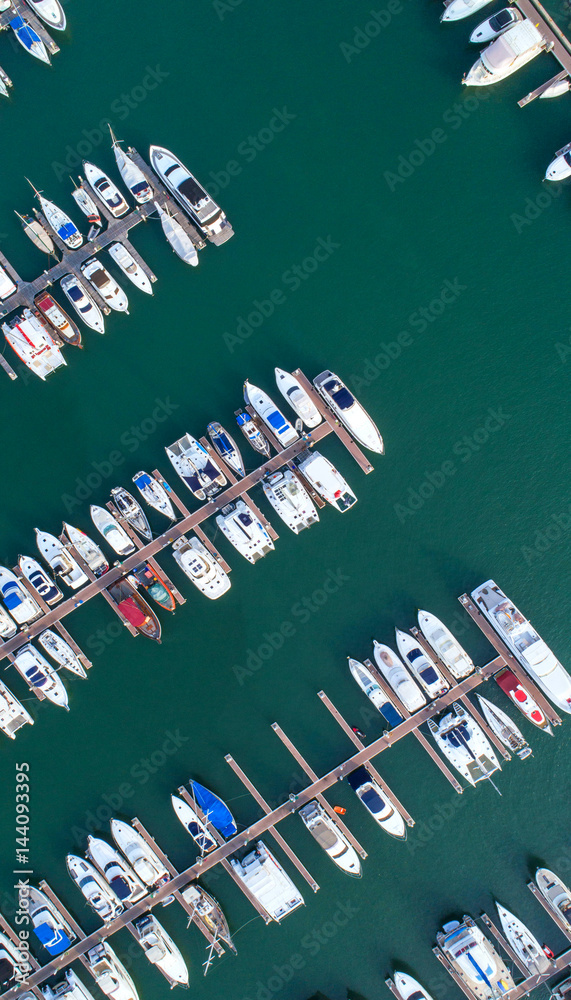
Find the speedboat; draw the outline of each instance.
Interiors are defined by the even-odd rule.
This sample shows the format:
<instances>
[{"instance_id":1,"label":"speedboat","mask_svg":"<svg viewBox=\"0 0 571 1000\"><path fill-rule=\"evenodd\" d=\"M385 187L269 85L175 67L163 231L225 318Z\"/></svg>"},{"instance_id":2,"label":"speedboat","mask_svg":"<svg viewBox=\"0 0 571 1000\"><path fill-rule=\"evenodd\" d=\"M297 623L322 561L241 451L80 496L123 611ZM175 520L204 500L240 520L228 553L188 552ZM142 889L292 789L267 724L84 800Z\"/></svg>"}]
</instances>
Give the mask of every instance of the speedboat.
<instances>
[{"instance_id":1,"label":"speedboat","mask_svg":"<svg viewBox=\"0 0 571 1000\"><path fill-rule=\"evenodd\" d=\"M269 429L277 441L285 448L299 440L299 435L292 425L275 405L269 396L261 389L245 380L243 390L245 403L252 407L263 422Z\"/></svg>"},{"instance_id":2,"label":"speedboat","mask_svg":"<svg viewBox=\"0 0 571 1000\"><path fill-rule=\"evenodd\" d=\"M276 512L288 527L296 534L319 521L319 516L311 498L297 476L289 469L284 469L268 475L262 481L261 485L267 499Z\"/></svg>"},{"instance_id":3,"label":"speedboat","mask_svg":"<svg viewBox=\"0 0 571 1000\"><path fill-rule=\"evenodd\" d=\"M174 612L176 605L175 599L171 591L164 580L160 579L148 563L145 563L140 566L135 568L129 575L127 579L135 588L142 586L153 600L160 606L169 611Z\"/></svg>"},{"instance_id":4,"label":"speedboat","mask_svg":"<svg viewBox=\"0 0 571 1000\"><path fill-rule=\"evenodd\" d=\"M207 432L215 450L220 457L237 476L244 477L246 473L242 457L236 443L229 433L225 430L219 422L213 421L207 425Z\"/></svg>"},{"instance_id":5,"label":"speedboat","mask_svg":"<svg viewBox=\"0 0 571 1000\"><path fill-rule=\"evenodd\" d=\"M8 613L0 605L0 637L4 639L11 637L17 633L17 626Z\"/></svg>"},{"instance_id":6,"label":"speedboat","mask_svg":"<svg viewBox=\"0 0 571 1000\"><path fill-rule=\"evenodd\" d=\"M68 854L66 858L66 863L69 874L80 890L89 905L104 923L109 923L124 910L123 905L109 885L94 866L76 855Z\"/></svg>"},{"instance_id":7,"label":"speedboat","mask_svg":"<svg viewBox=\"0 0 571 1000\"><path fill-rule=\"evenodd\" d=\"M209 239L217 245L224 243L233 235L233 230L225 214L190 172L173 153L163 147L152 145L149 150L151 166L160 179Z\"/></svg>"},{"instance_id":8,"label":"speedboat","mask_svg":"<svg viewBox=\"0 0 571 1000\"><path fill-rule=\"evenodd\" d=\"M532 696L521 684L513 672L507 668L493 676L498 685L528 720L541 729L553 736L553 731L544 713Z\"/></svg>"},{"instance_id":9,"label":"speedboat","mask_svg":"<svg viewBox=\"0 0 571 1000\"><path fill-rule=\"evenodd\" d=\"M545 174L545 180L552 181L560 181L565 179L571 175L571 142L557 152L548 167Z\"/></svg>"},{"instance_id":10,"label":"speedboat","mask_svg":"<svg viewBox=\"0 0 571 1000\"><path fill-rule=\"evenodd\" d=\"M482 51L479 58L462 80L463 84L470 86L487 86L507 78L538 55L545 48L546 42L538 27L527 17L509 28Z\"/></svg>"},{"instance_id":11,"label":"speedboat","mask_svg":"<svg viewBox=\"0 0 571 1000\"><path fill-rule=\"evenodd\" d=\"M224 839L228 839L237 834L237 827L234 817L224 802L217 795L195 780L191 779L189 784L193 798L202 811L206 821L220 833Z\"/></svg>"},{"instance_id":12,"label":"speedboat","mask_svg":"<svg viewBox=\"0 0 571 1000\"><path fill-rule=\"evenodd\" d=\"M321 415L311 398L295 376L288 372L276 367L275 372L276 383L279 390L296 414L303 422L307 428L313 429L323 421Z\"/></svg>"},{"instance_id":13,"label":"speedboat","mask_svg":"<svg viewBox=\"0 0 571 1000\"><path fill-rule=\"evenodd\" d=\"M10 20L9 24L18 40L22 46L27 52L46 64L50 64L50 56L43 41L27 20L18 15Z\"/></svg>"},{"instance_id":14,"label":"speedboat","mask_svg":"<svg viewBox=\"0 0 571 1000\"><path fill-rule=\"evenodd\" d=\"M214 938L223 942L236 954L236 948L231 936L227 920L218 902L200 886L194 883L183 890L181 894L186 903L193 908L193 912L198 916Z\"/></svg>"},{"instance_id":15,"label":"speedboat","mask_svg":"<svg viewBox=\"0 0 571 1000\"><path fill-rule=\"evenodd\" d=\"M300 808L298 813L304 824L319 845L339 868L346 873L355 877L361 877L361 865L357 853L345 835L337 826L317 800L312 800Z\"/></svg>"},{"instance_id":16,"label":"speedboat","mask_svg":"<svg viewBox=\"0 0 571 1000\"><path fill-rule=\"evenodd\" d=\"M17 291L17 285L8 274L6 270L3 266L0 266L0 299L3 301L12 296Z\"/></svg>"},{"instance_id":17,"label":"speedboat","mask_svg":"<svg viewBox=\"0 0 571 1000\"><path fill-rule=\"evenodd\" d=\"M0 566L0 594L5 606L18 625L24 625L36 619L42 613L38 604L20 584L14 573L5 567Z\"/></svg>"},{"instance_id":18,"label":"speedboat","mask_svg":"<svg viewBox=\"0 0 571 1000\"><path fill-rule=\"evenodd\" d=\"M462 925L456 920L445 923L437 935L437 943L457 974L477 1000L494 1000L514 987L514 982L502 959L471 917L464 915Z\"/></svg>"},{"instance_id":19,"label":"speedboat","mask_svg":"<svg viewBox=\"0 0 571 1000\"><path fill-rule=\"evenodd\" d=\"M259 839L251 852L240 860L234 857L229 857L229 862L238 878L254 896L267 915L269 919L279 922L299 907L304 905L303 897L283 868L263 842Z\"/></svg>"},{"instance_id":20,"label":"speedboat","mask_svg":"<svg viewBox=\"0 0 571 1000\"><path fill-rule=\"evenodd\" d=\"M139 633L160 642L161 636L161 628L159 620L146 601L131 585L126 579L121 579L106 589L127 621L136 628Z\"/></svg>"},{"instance_id":21,"label":"speedboat","mask_svg":"<svg viewBox=\"0 0 571 1000\"><path fill-rule=\"evenodd\" d=\"M101 264L95 256L81 265L82 273L111 309L128 314L128 298L125 292L108 271Z\"/></svg>"},{"instance_id":22,"label":"speedboat","mask_svg":"<svg viewBox=\"0 0 571 1000\"><path fill-rule=\"evenodd\" d=\"M34 298L34 304L36 308L55 331L58 337L68 345L73 346L82 347L82 340L80 331L77 325L54 299L51 295L46 292L42 292Z\"/></svg>"},{"instance_id":23,"label":"speedboat","mask_svg":"<svg viewBox=\"0 0 571 1000\"><path fill-rule=\"evenodd\" d=\"M492 0L452 0L445 4L445 9L440 18L441 22L458 20L469 16L486 6Z\"/></svg>"},{"instance_id":24,"label":"speedboat","mask_svg":"<svg viewBox=\"0 0 571 1000\"><path fill-rule=\"evenodd\" d=\"M135 931L135 938L143 949L148 960L160 970L172 987L179 985L187 986L189 979L188 968L178 948L154 915L149 914L134 921L132 925Z\"/></svg>"},{"instance_id":25,"label":"speedboat","mask_svg":"<svg viewBox=\"0 0 571 1000\"><path fill-rule=\"evenodd\" d=\"M97 984L103 993L114 1000L139 1000L138 994L132 979L110 945L105 941L101 941L86 952L85 957L89 969Z\"/></svg>"},{"instance_id":26,"label":"speedboat","mask_svg":"<svg viewBox=\"0 0 571 1000\"><path fill-rule=\"evenodd\" d=\"M274 544L269 534L261 522L252 512L243 499L239 499L228 504L222 508L221 513L216 516L216 524L237 551L253 564L274 549Z\"/></svg>"},{"instance_id":27,"label":"speedboat","mask_svg":"<svg viewBox=\"0 0 571 1000\"><path fill-rule=\"evenodd\" d=\"M445 624L433 614L419 609L418 614L418 624L424 636L455 678L459 681L474 671L474 663L467 653L460 645Z\"/></svg>"},{"instance_id":28,"label":"speedboat","mask_svg":"<svg viewBox=\"0 0 571 1000\"><path fill-rule=\"evenodd\" d=\"M21 221L24 232L34 245L43 252L53 256L57 259L55 245L49 233L39 220L29 215L21 215L16 211L15 213Z\"/></svg>"},{"instance_id":29,"label":"speedboat","mask_svg":"<svg viewBox=\"0 0 571 1000\"><path fill-rule=\"evenodd\" d=\"M384 444L380 433L373 420L339 377L330 371L326 370L313 379L313 383L329 408L357 442L367 449L380 454L384 454Z\"/></svg>"},{"instance_id":30,"label":"speedboat","mask_svg":"<svg viewBox=\"0 0 571 1000\"><path fill-rule=\"evenodd\" d=\"M134 476L132 480L146 502L154 509L163 514L170 520L175 520L175 513L171 502L163 486L154 478L150 476L144 471L140 471Z\"/></svg>"},{"instance_id":31,"label":"speedboat","mask_svg":"<svg viewBox=\"0 0 571 1000\"><path fill-rule=\"evenodd\" d=\"M242 411L238 411L236 415L236 421L238 426L252 447L259 453L270 458L270 445L267 439L248 414Z\"/></svg>"},{"instance_id":32,"label":"speedboat","mask_svg":"<svg viewBox=\"0 0 571 1000\"><path fill-rule=\"evenodd\" d=\"M571 677L546 644L517 607L510 601L493 580L489 580L472 592L472 598L521 665L555 705L566 713L571 713Z\"/></svg>"},{"instance_id":33,"label":"speedboat","mask_svg":"<svg viewBox=\"0 0 571 1000\"><path fill-rule=\"evenodd\" d=\"M205 596L211 599L217 599L227 592L231 586L231 582L227 573L199 539L195 535L189 539L183 535L173 543L173 555L176 562L185 574Z\"/></svg>"},{"instance_id":34,"label":"speedboat","mask_svg":"<svg viewBox=\"0 0 571 1000\"><path fill-rule=\"evenodd\" d=\"M395 726L404 721L403 717L398 711L392 702L378 684L370 670L363 664L355 659L347 657L349 668L354 679L364 693L370 700L374 706L391 726Z\"/></svg>"},{"instance_id":35,"label":"speedboat","mask_svg":"<svg viewBox=\"0 0 571 1000\"><path fill-rule=\"evenodd\" d=\"M139 878L117 851L104 840L89 835L87 839L86 855L99 871L111 888L113 892L122 903L133 903L142 898L146 893L146 888Z\"/></svg>"},{"instance_id":36,"label":"speedboat","mask_svg":"<svg viewBox=\"0 0 571 1000\"><path fill-rule=\"evenodd\" d=\"M109 211L115 218L119 218L125 215L130 209L127 202L119 190L106 173L92 163L84 160L83 165L86 180L92 189Z\"/></svg>"},{"instance_id":37,"label":"speedboat","mask_svg":"<svg viewBox=\"0 0 571 1000\"><path fill-rule=\"evenodd\" d=\"M113 515L106 509L96 505L90 505L90 513L93 523L102 536L116 553L121 556L125 556L134 552L136 548L126 532Z\"/></svg>"},{"instance_id":38,"label":"speedboat","mask_svg":"<svg viewBox=\"0 0 571 1000\"><path fill-rule=\"evenodd\" d=\"M396 970L393 974L393 979L395 987L402 1000L433 1000L432 996L424 989L418 981L408 974Z\"/></svg>"},{"instance_id":39,"label":"speedboat","mask_svg":"<svg viewBox=\"0 0 571 1000\"><path fill-rule=\"evenodd\" d=\"M386 645L373 640L375 661L379 670L408 712L414 712L426 705L426 699L418 685L410 676L398 656Z\"/></svg>"},{"instance_id":40,"label":"speedboat","mask_svg":"<svg viewBox=\"0 0 571 1000\"><path fill-rule=\"evenodd\" d=\"M92 227L102 228L102 219L99 208L85 187L81 177L79 186L75 184L71 193L72 197L76 203L81 212L86 216Z\"/></svg>"},{"instance_id":41,"label":"speedboat","mask_svg":"<svg viewBox=\"0 0 571 1000\"><path fill-rule=\"evenodd\" d=\"M88 536L84 532L63 521L63 528L71 544L79 555L85 562L95 576L99 577L109 570L109 564L104 554L98 545Z\"/></svg>"},{"instance_id":42,"label":"speedboat","mask_svg":"<svg viewBox=\"0 0 571 1000\"><path fill-rule=\"evenodd\" d=\"M80 979L76 976L72 969L69 968L65 971L63 980L51 986L49 984L39 987L40 992L46 1000L94 1000L93 996L87 989ZM27 993L23 995L26 1000L31 1000L33 994Z\"/></svg>"},{"instance_id":43,"label":"speedboat","mask_svg":"<svg viewBox=\"0 0 571 1000\"><path fill-rule=\"evenodd\" d=\"M119 140L117 140L110 126L109 129L111 136L112 146L118 169L125 184L138 204L143 204L151 200L153 196L153 191L144 173L129 155L122 148Z\"/></svg>"},{"instance_id":44,"label":"speedboat","mask_svg":"<svg viewBox=\"0 0 571 1000\"><path fill-rule=\"evenodd\" d=\"M514 24L524 19L523 16L517 8L503 8L480 24L474 29L470 36L470 42L480 44L488 43L498 37Z\"/></svg>"},{"instance_id":45,"label":"speedboat","mask_svg":"<svg viewBox=\"0 0 571 1000\"><path fill-rule=\"evenodd\" d=\"M496 907L505 936L512 948L527 968L530 976L537 975L542 975L553 971L553 965L547 956L539 942L524 923L504 907L496 902Z\"/></svg>"},{"instance_id":46,"label":"speedboat","mask_svg":"<svg viewBox=\"0 0 571 1000\"><path fill-rule=\"evenodd\" d=\"M121 242L116 242L107 248L110 256L126 277L138 288L142 291L153 296L153 287L150 279L143 269L137 262L128 249Z\"/></svg>"},{"instance_id":47,"label":"speedboat","mask_svg":"<svg viewBox=\"0 0 571 1000\"><path fill-rule=\"evenodd\" d=\"M86 325L97 332L103 334L105 330L104 318L100 309L85 286L75 275L70 273L61 278L60 283L62 290L75 310Z\"/></svg>"},{"instance_id":48,"label":"speedboat","mask_svg":"<svg viewBox=\"0 0 571 1000\"><path fill-rule=\"evenodd\" d=\"M478 693L477 695L483 715L491 729L503 744L521 759L525 759L532 754L531 748L516 725L503 710Z\"/></svg>"},{"instance_id":49,"label":"speedboat","mask_svg":"<svg viewBox=\"0 0 571 1000\"><path fill-rule=\"evenodd\" d=\"M491 775L501 768L494 752L483 731L463 706L458 703L453 703L452 710L443 715L438 723L435 719L428 719L428 726L439 748L460 774L473 786L480 781L489 779Z\"/></svg>"},{"instance_id":50,"label":"speedboat","mask_svg":"<svg viewBox=\"0 0 571 1000\"><path fill-rule=\"evenodd\" d=\"M148 844L142 835L135 830L126 822L111 818L110 824L112 836L117 846L125 856L133 870L141 881L149 888L157 888L171 880L171 876L157 855Z\"/></svg>"},{"instance_id":51,"label":"speedboat","mask_svg":"<svg viewBox=\"0 0 571 1000\"><path fill-rule=\"evenodd\" d=\"M30 644L25 644L15 653L13 664L39 699L43 696L59 707L69 710L67 691L60 677L46 659Z\"/></svg>"},{"instance_id":52,"label":"speedboat","mask_svg":"<svg viewBox=\"0 0 571 1000\"><path fill-rule=\"evenodd\" d=\"M536 872L535 879L539 890L551 909L557 914L564 923L569 931L571 928L571 891L563 881L553 872L545 868L539 868Z\"/></svg>"},{"instance_id":53,"label":"speedboat","mask_svg":"<svg viewBox=\"0 0 571 1000\"><path fill-rule=\"evenodd\" d=\"M27 0L29 5L45 24L54 29L63 31L66 27L66 17L62 6L59 0Z\"/></svg>"},{"instance_id":54,"label":"speedboat","mask_svg":"<svg viewBox=\"0 0 571 1000\"><path fill-rule=\"evenodd\" d=\"M47 199L29 182L37 197L43 214L50 227L64 244L71 249L78 249L83 243L83 237L74 223L69 216L54 203Z\"/></svg>"},{"instance_id":55,"label":"speedboat","mask_svg":"<svg viewBox=\"0 0 571 1000\"><path fill-rule=\"evenodd\" d=\"M52 569L56 575L60 577L66 585L75 590L88 582L88 578L61 541L53 535L36 528L36 542L41 555Z\"/></svg>"},{"instance_id":56,"label":"speedboat","mask_svg":"<svg viewBox=\"0 0 571 1000\"><path fill-rule=\"evenodd\" d=\"M212 456L194 437L187 433L164 449L175 470L184 483L194 494L196 498L202 501L215 495L227 484L227 480Z\"/></svg>"},{"instance_id":57,"label":"speedboat","mask_svg":"<svg viewBox=\"0 0 571 1000\"><path fill-rule=\"evenodd\" d=\"M5 338L22 362L43 381L52 373L60 367L65 366L66 362L59 348L52 337L44 321L32 313L30 309L24 308L21 313L16 315L13 319L2 324L2 328Z\"/></svg>"},{"instance_id":58,"label":"speedboat","mask_svg":"<svg viewBox=\"0 0 571 1000\"><path fill-rule=\"evenodd\" d=\"M329 503L339 511L344 512L351 508L357 501L356 495L352 491L347 482L329 460L315 450L311 453L305 453L297 460L297 466L312 487L325 501Z\"/></svg>"},{"instance_id":59,"label":"speedboat","mask_svg":"<svg viewBox=\"0 0 571 1000\"><path fill-rule=\"evenodd\" d=\"M430 698L437 698L449 690L449 686L442 676L436 665L423 650L416 639L399 629L395 629L398 650L405 664Z\"/></svg>"},{"instance_id":60,"label":"speedboat","mask_svg":"<svg viewBox=\"0 0 571 1000\"><path fill-rule=\"evenodd\" d=\"M14 740L17 731L26 724L34 724L33 718L19 701L2 681L0 681L0 728L5 735Z\"/></svg>"},{"instance_id":61,"label":"speedboat","mask_svg":"<svg viewBox=\"0 0 571 1000\"><path fill-rule=\"evenodd\" d=\"M168 209L163 209L156 200L154 203L160 219L163 232L171 247L178 257L186 263L192 266L198 266L198 254L193 242L183 227Z\"/></svg>"},{"instance_id":62,"label":"speedboat","mask_svg":"<svg viewBox=\"0 0 571 1000\"><path fill-rule=\"evenodd\" d=\"M217 844L215 840L210 835L205 825L191 806L183 799L175 795L171 795L171 800L176 816L199 847L202 855L216 848Z\"/></svg>"},{"instance_id":63,"label":"speedboat","mask_svg":"<svg viewBox=\"0 0 571 1000\"><path fill-rule=\"evenodd\" d=\"M152 541L152 532L148 521L144 512L139 504L127 490L122 487L116 487L111 489L111 498L120 515L137 531L139 535L149 541Z\"/></svg>"},{"instance_id":64,"label":"speedboat","mask_svg":"<svg viewBox=\"0 0 571 1000\"><path fill-rule=\"evenodd\" d=\"M19 556L18 564L23 575L31 584L38 594L46 604L52 606L56 604L62 599L63 595L61 591L43 568L38 561L30 557L24 556Z\"/></svg>"},{"instance_id":65,"label":"speedboat","mask_svg":"<svg viewBox=\"0 0 571 1000\"><path fill-rule=\"evenodd\" d=\"M44 650L60 667L68 670L76 675L85 679L87 675L81 662L71 647L58 633L51 629L47 629L38 636L38 642Z\"/></svg>"},{"instance_id":66,"label":"speedboat","mask_svg":"<svg viewBox=\"0 0 571 1000\"><path fill-rule=\"evenodd\" d=\"M6 933L0 931L0 987L3 993L13 988L14 986L23 982L32 969L31 964L25 956L23 947L22 952Z\"/></svg>"},{"instance_id":67,"label":"speedboat","mask_svg":"<svg viewBox=\"0 0 571 1000\"><path fill-rule=\"evenodd\" d=\"M364 766L361 766L347 775L347 782L354 791L361 802L381 828L387 833L397 839L404 840L407 834L405 822L401 814L390 802L378 784L372 777Z\"/></svg>"},{"instance_id":68,"label":"speedboat","mask_svg":"<svg viewBox=\"0 0 571 1000\"><path fill-rule=\"evenodd\" d=\"M66 950L77 937L71 926L51 900L43 891L31 885L27 885L19 889L19 901L20 909L26 912L32 925L33 931L38 940L51 956L57 956Z\"/></svg>"}]
</instances>

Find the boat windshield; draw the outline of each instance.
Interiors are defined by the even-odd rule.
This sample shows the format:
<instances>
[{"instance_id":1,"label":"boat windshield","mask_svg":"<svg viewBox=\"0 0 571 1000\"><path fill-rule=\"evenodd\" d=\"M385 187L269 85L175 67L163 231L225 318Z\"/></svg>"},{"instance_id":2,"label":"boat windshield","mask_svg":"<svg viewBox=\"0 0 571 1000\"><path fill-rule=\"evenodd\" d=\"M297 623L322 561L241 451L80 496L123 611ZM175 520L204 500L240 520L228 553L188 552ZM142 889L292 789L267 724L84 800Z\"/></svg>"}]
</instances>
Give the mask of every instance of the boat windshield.
<instances>
[{"instance_id":1,"label":"boat windshield","mask_svg":"<svg viewBox=\"0 0 571 1000\"><path fill-rule=\"evenodd\" d=\"M354 404L354 398L347 388L335 381L330 381L324 384L325 390L329 392L336 405L343 410L349 409Z\"/></svg>"},{"instance_id":2,"label":"boat windshield","mask_svg":"<svg viewBox=\"0 0 571 1000\"><path fill-rule=\"evenodd\" d=\"M277 409L267 416L268 423L275 429L279 431L285 429L287 426L287 422L281 413Z\"/></svg>"},{"instance_id":3,"label":"boat windshield","mask_svg":"<svg viewBox=\"0 0 571 1000\"><path fill-rule=\"evenodd\" d=\"M382 812L385 808L385 803L379 795L373 788L369 788L360 796L363 803L371 812Z\"/></svg>"},{"instance_id":4,"label":"boat windshield","mask_svg":"<svg viewBox=\"0 0 571 1000\"><path fill-rule=\"evenodd\" d=\"M513 19L512 13L506 8L490 18L490 27L495 31L510 24Z\"/></svg>"},{"instance_id":5,"label":"boat windshield","mask_svg":"<svg viewBox=\"0 0 571 1000\"><path fill-rule=\"evenodd\" d=\"M426 684L432 684L438 681L438 676L436 672L432 666L428 666L421 670L420 674L422 678Z\"/></svg>"}]
</instances>

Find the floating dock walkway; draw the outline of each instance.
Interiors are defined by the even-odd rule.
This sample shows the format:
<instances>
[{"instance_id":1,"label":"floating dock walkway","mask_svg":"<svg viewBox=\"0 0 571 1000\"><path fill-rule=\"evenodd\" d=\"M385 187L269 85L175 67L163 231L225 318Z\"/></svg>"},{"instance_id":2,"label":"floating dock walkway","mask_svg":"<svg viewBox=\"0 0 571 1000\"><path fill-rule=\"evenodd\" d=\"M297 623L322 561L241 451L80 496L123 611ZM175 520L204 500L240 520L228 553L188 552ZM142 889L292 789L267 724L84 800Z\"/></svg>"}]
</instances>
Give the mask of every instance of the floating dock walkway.
<instances>
[{"instance_id":1,"label":"floating dock walkway","mask_svg":"<svg viewBox=\"0 0 571 1000\"><path fill-rule=\"evenodd\" d=\"M524 107L536 98L540 97L549 87L571 75L571 43L541 3L537 0L511 0L526 18L530 19L538 28L546 41L546 50L552 54L562 67L560 72L520 100L517 105Z\"/></svg>"},{"instance_id":2,"label":"floating dock walkway","mask_svg":"<svg viewBox=\"0 0 571 1000\"><path fill-rule=\"evenodd\" d=\"M54 55L60 51L59 47L46 29L45 25L37 16L32 8L22 0L12 0L11 6L0 14L0 30L10 30L10 22L18 15L25 19L33 30L39 35L50 55Z\"/></svg>"}]
</instances>

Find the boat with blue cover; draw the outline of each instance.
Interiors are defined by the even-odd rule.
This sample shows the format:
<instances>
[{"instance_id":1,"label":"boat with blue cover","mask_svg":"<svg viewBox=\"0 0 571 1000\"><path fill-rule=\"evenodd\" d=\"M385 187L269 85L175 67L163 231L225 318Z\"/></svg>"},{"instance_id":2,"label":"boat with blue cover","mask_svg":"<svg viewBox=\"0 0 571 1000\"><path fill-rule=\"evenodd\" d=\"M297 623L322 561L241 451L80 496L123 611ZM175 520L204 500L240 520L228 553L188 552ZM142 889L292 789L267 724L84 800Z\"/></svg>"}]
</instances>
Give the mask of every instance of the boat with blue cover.
<instances>
[{"instance_id":1,"label":"boat with blue cover","mask_svg":"<svg viewBox=\"0 0 571 1000\"><path fill-rule=\"evenodd\" d=\"M164 488L159 482L144 471L140 471L131 479L141 494L143 498L148 504L171 520L175 520L175 513L171 502Z\"/></svg>"},{"instance_id":2,"label":"boat with blue cover","mask_svg":"<svg viewBox=\"0 0 571 1000\"><path fill-rule=\"evenodd\" d=\"M258 387L246 380L243 389L245 402L253 408L259 417L272 433L283 448L287 447L299 439L298 433L268 395Z\"/></svg>"},{"instance_id":3,"label":"boat with blue cover","mask_svg":"<svg viewBox=\"0 0 571 1000\"><path fill-rule=\"evenodd\" d=\"M26 886L19 889L20 908L26 911L31 922L35 936L51 956L56 956L68 949L77 936L66 920L45 893L33 886Z\"/></svg>"},{"instance_id":4,"label":"boat with blue cover","mask_svg":"<svg viewBox=\"0 0 571 1000\"><path fill-rule=\"evenodd\" d=\"M50 227L70 249L77 249L83 244L83 237L70 217L54 203L44 197L35 187L32 183L28 180L39 202L44 216Z\"/></svg>"},{"instance_id":5,"label":"boat with blue cover","mask_svg":"<svg viewBox=\"0 0 571 1000\"><path fill-rule=\"evenodd\" d=\"M236 443L232 437L218 421L213 421L207 425L207 432L214 448L217 453L230 468L239 476L244 477L246 473L244 463L240 452Z\"/></svg>"},{"instance_id":6,"label":"boat with blue cover","mask_svg":"<svg viewBox=\"0 0 571 1000\"><path fill-rule=\"evenodd\" d=\"M44 43L36 32L25 19L18 15L10 20L9 25L13 30L16 37L22 46L27 52L46 64L50 64L50 58L48 52Z\"/></svg>"},{"instance_id":7,"label":"boat with blue cover","mask_svg":"<svg viewBox=\"0 0 571 1000\"><path fill-rule=\"evenodd\" d=\"M189 783L194 798L207 820L226 840L237 833L237 826L232 814L224 802L214 793L192 778Z\"/></svg>"}]
</instances>

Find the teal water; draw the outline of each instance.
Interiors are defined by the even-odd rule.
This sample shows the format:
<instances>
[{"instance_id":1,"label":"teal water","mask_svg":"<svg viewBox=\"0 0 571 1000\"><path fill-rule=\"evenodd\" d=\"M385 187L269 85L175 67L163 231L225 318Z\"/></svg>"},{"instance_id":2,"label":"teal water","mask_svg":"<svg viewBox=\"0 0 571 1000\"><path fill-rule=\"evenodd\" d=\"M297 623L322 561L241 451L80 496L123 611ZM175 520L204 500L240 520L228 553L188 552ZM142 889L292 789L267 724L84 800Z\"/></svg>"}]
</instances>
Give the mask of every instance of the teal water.
<instances>
[{"instance_id":1,"label":"teal water","mask_svg":"<svg viewBox=\"0 0 571 1000\"><path fill-rule=\"evenodd\" d=\"M440 4L391 3L391 22L356 55L341 49L371 20L371 4L240 3L228 11L207 1L165 12L127 0L119 6L68 3L69 32L51 71L14 51L4 35L0 60L15 81L12 103L0 107L5 126L0 200L2 249L25 277L37 274L45 261L21 234L13 210L28 211L32 203L24 174L76 217L67 179L85 154L112 172L113 160L99 123L111 119L117 133L143 152L152 141L175 149L204 182L214 184L237 234L224 248L208 246L195 273L174 259L154 222L135 231L132 240L159 277L151 302L130 288L131 317L111 317L104 338L85 330L83 352L68 351L68 369L47 383L4 380L1 403L4 479L0 516L2 563L34 551L34 526L57 532L63 517L89 531L88 505L142 468L167 467L163 446L185 431L202 433L211 418L230 424L246 376L271 391L273 366L301 367L310 377L329 365L354 385L383 432L387 453L367 479L335 440L322 445L357 491L360 503L344 517L326 509L319 526L295 539L283 525L275 553L253 568L219 541L233 567L231 592L216 605L191 590L167 553L160 560L189 599L172 620L164 615L162 646L121 633L103 601L92 601L66 623L95 662L88 683L70 682L71 713L41 704L34 728L2 744L1 908L9 916L14 863L14 763L29 761L32 787L31 860L37 880L45 876L87 930L96 924L66 875L64 859L92 827L106 835L108 814L138 815L180 868L191 862L192 846L170 809L169 794L192 774L223 794L244 826L260 814L223 759L230 752L273 805L300 786L299 770L269 728L277 720L320 774L341 760L351 748L315 695L323 687L346 716L374 736L380 731L346 671L345 655L368 656L372 635L391 644L394 624L408 628L419 605L447 619L478 663L493 655L481 633L464 617L455 597L492 575L518 603L561 658L569 664L569 496L567 248L570 192L548 193L540 181L552 153L569 140L565 98L518 109L517 100L557 70L545 55L483 98L463 91L459 81L476 56L466 41L472 22L439 26ZM403 846L376 830L343 784L329 798L347 807L347 822L370 853L358 883L337 872L294 816L281 829L322 887L284 925L265 928L226 874L204 879L227 911L239 951L202 978L203 940L174 906L159 915L191 964L191 992L196 997L303 1000L317 989L338 1000L351 988L370 1000L388 997L383 977L396 965L416 975L441 1000L458 993L430 952L442 919L490 908L497 896L557 951L564 940L524 886L539 860L566 876L569 871L569 722L552 739L520 722L536 755L506 765L497 785L456 795L412 737L379 758L378 768L418 822ZM166 984L121 931L116 950L130 964L142 999L167 997ZM277 289L280 304L250 336L234 344L237 326ZM287 620L296 633L259 667L258 650ZM318 608L311 597L333 575L339 588ZM313 273L311 259L319 240L337 245ZM22 697L26 690L9 669L6 676Z\"/></svg>"}]
</instances>

